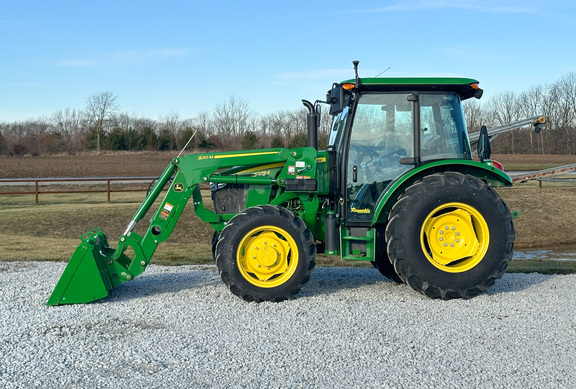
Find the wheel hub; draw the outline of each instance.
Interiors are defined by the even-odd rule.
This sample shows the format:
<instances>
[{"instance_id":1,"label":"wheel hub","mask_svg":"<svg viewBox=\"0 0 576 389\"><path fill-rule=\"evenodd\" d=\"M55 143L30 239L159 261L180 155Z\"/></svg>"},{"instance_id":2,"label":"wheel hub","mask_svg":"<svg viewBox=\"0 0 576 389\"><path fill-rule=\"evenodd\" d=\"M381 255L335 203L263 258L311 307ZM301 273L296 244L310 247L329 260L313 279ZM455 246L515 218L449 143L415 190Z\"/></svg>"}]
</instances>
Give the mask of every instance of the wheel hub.
<instances>
[{"instance_id":1,"label":"wheel hub","mask_svg":"<svg viewBox=\"0 0 576 389\"><path fill-rule=\"evenodd\" d=\"M421 236L423 249L429 261L435 266L443 270L451 272L462 272L470 269L480 262L487 249L488 241L488 230L485 220L474 208L462 203L450 203L439 207L429 214L424 223Z\"/></svg>"},{"instance_id":2,"label":"wheel hub","mask_svg":"<svg viewBox=\"0 0 576 389\"><path fill-rule=\"evenodd\" d=\"M268 281L273 277L284 273L288 268L291 251L291 247L289 243L281 238L275 233L271 231L266 231L257 235L253 235L245 239L241 247L243 254L240 255L239 262L244 271L252 277L260 281Z\"/></svg>"}]
</instances>

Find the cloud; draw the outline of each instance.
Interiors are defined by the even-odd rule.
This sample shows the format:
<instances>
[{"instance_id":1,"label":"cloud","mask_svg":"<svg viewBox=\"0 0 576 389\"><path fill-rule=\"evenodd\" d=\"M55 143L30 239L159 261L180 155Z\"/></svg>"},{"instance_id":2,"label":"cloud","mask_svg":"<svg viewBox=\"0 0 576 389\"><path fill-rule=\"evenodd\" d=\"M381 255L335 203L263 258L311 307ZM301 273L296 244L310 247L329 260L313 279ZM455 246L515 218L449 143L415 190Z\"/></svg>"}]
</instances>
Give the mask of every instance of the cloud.
<instances>
[{"instance_id":1,"label":"cloud","mask_svg":"<svg viewBox=\"0 0 576 389\"><path fill-rule=\"evenodd\" d=\"M367 14L368 13L380 13L430 11L441 11L445 10L466 11L478 13L491 14L524 15L537 18L539 20L545 19L554 23L570 26L576 26L576 18L574 7L573 0L549 0L545 2L532 0L429 0L414 0L410 1L402 0L397 0L396 2L386 6L377 8L349 11L351 12Z\"/></svg>"},{"instance_id":2,"label":"cloud","mask_svg":"<svg viewBox=\"0 0 576 389\"><path fill-rule=\"evenodd\" d=\"M530 14L537 13L538 9L525 2L515 1L504 4L500 1L478 0L464 0L460 1L448 0L420 0L418 1L400 1L394 4L388 6L359 12L367 13L388 12L405 12L421 10L444 9L469 10L478 12L489 13L513 13Z\"/></svg>"},{"instance_id":3,"label":"cloud","mask_svg":"<svg viewBox=\"0 0 576 389\"><path fill-rule=\"evenodd\" d=\"M154 50L137 51L117 50L112 52L104 53L100 55L91 55L84 58L76 58L64 59L58 62L58 65L65 67L103 67L126 63L147 62L187 56L188 52L188 49L156 49Z\"/></svg>"}]
</instances>

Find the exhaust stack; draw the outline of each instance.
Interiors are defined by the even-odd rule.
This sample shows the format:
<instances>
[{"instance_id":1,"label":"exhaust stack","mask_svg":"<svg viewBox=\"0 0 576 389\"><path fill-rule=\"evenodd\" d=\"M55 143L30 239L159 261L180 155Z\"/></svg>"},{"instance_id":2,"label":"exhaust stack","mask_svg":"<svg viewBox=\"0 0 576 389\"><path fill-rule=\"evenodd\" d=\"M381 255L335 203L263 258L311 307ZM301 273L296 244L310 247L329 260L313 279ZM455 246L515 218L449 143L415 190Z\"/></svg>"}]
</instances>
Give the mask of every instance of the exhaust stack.
<instances>
[{"instance_id":1,"label":"exhaust stack","mask_svg":"<svg viewBox=\"0 0 576 389\"><path fill-rule=\"evenodd\" d=\"M303 104L310 111L307 115L307 147L312 147L317 150L318 146L318 127L319 115L317 111L312 103L306 100L302 100Z\"/></svg>"}]
</instances>

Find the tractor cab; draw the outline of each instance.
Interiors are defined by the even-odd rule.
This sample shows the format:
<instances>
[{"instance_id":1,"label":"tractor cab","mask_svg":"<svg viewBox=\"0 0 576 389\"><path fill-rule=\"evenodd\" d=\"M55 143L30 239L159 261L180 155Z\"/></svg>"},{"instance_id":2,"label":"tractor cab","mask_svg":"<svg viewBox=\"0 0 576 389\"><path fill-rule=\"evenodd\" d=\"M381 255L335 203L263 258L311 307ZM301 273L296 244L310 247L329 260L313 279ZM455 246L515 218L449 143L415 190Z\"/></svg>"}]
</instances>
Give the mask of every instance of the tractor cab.
<instances>
[{"instance_id":1,"label":"tractor cab","mask_svg":"<svg viewBox=\"0 0 576 389\"><path fill-rule=\"evenodd\" d=\"M343 207L342 212L347 225L371 225L374 221L376 207L380 199L397 180L411 170L432 161L457 159L471 159L470 145L461 104L462 99L482 95L476 80L456 78L413 78L409 79L387 78L371 78L334 84L328 96L334 118L330 134L328 150L337 161L335 184Z\"/></svg>"}]
</instances>

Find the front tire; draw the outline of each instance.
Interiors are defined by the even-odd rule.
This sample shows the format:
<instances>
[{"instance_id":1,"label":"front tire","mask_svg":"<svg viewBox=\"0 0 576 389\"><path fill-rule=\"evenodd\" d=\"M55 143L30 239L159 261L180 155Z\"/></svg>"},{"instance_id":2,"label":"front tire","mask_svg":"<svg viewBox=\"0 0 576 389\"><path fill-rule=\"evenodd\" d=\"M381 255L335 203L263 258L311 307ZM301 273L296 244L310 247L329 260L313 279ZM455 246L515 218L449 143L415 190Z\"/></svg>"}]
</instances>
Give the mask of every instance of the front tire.
<instances>
[{"instance_id":1,"label":"front tire","mask_svg":"<svg viewBox=\"0 0 576 389\"><path fill-rule=\"evenodd\" d=\"M283 301L296 295L309 280L315 266L316 249L312 233L301 219L285 208L268 205L262 205L247 209L232 218L221 232L215 249L216 263L222 279L232 293L248 301Z\"/></svg>"},{"instance_id":2,"label":"front tire","mask_svg":"<svg viewBox=\"0 0 576 389\"><path fill-rule=\"evenodd\" d=\"M387 250L397 273L412 288L431 298L449 299L456 298L471 298L485 291L503 275L512 256L515 236L514 228L509 210L499 195L482 181L474 177L453 172L445 172L425 177L408 188L393 207L389 215L389 222L386 230Z\"/></svg>"},{"instance_id":3,"label":"front tire","mask_svg":"<svg viewBox=\"0 0 576 389\"><path fill-rule=\"evenodd\" d=\"M219 237L220 233L218 231L214 231L212 239L211 246L213 259L215 262L216 258L216 247Z\"/></svg>"}]
</instances>

